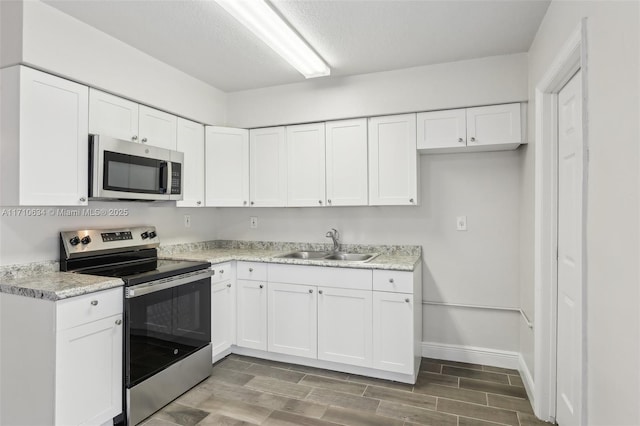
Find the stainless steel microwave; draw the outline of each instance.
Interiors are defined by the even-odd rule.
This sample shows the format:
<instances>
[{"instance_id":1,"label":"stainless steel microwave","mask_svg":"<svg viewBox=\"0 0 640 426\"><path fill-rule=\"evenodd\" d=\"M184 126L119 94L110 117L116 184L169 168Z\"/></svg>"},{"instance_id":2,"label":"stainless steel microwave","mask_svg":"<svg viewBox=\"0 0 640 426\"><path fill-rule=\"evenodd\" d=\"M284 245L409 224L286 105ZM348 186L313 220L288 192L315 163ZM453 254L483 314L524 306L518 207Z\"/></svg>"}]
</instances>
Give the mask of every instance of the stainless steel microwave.
<instances>
[{"instance_id":1,"label":"stainless steel microwave","mask_svg":"<svg viewBox=\"0 0 640 426\"><path fill-rule=\"evenodd\" d=\"M101 200L143 200L150 201L183 200L183 164L184 154L180 152L128 141L116 139L98 135L90 135L89 144L89 161L90 165L89 182L89 198Z\"/></svg>"}]
</instances>

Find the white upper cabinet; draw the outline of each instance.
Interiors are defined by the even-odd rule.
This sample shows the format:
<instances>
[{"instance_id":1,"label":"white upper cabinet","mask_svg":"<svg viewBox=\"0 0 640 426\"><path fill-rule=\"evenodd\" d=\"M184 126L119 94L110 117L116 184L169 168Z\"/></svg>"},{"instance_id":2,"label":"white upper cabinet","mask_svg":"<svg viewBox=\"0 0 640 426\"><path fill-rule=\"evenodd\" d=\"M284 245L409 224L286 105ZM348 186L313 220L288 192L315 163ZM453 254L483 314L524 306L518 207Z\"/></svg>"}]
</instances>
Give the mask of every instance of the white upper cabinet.
<instances>
[{"instance_id":1,"label":"white upper cabinet","mask_svg":"<svg viewBox=\"0 0 640 426\"><path fill-rule=\"evenodd\" d=\"M400 115L373 117L369 119L368 149L369 153L369 205L418 205L418 168L416 144L416 114L404 114Z\"/></svg>"},{"instance_id":2,"label":"white upper cabinet","mask_svg":"<svg viewBox=\"0 0 640 426\"><path fill-rule=\"evenodd\" d=\"M206 126L205 135L205 144L206 206L221 207L229 207L248 206L249 194L249 130L224 127Z\"/></svg>"},{"instance_id":3,"label":"white upper cabinet","mask_svg":"<svg viewBox=\"0 0 640 426\"><path fill-rule=\"evenodd\" d=\"M176 150L177 126L177 117L171 114L142 105L139 105L139 142L170 150Z\"/></svg>"},{"instance_id":4,"label":"white upper cabinet","mask_svg":"<svg viewBox=\"0 0 640 426\"><path fill-rule=\"evenodd\" d=\"M440 111L419 113L417 117L418 125L417 133L418 137L418 148L421 153L437 153L504 150L514 149L524 142L522 135L521 116L524 110L519 103Z\"/></svg>"},{"instance_id":5,"label":"white upper cabinet","mask_svg":"<svg viewBox=\"0 0 640 426\"><path fill-rule=\"evenodd\" d=\"M91 89L89 100L89 132L93 134L106 135L114 138L147 144L166 149L176 150L177 128L177 117L171 114L130 101L95 89Z\"/></svg>"},{"instance_id":6,"label":"white upper cabinet","mask_svg":"<svg viewBox=\"0 0 640 426\"><path fill-rule=\"evenodd\" d=\"M204 207L205 164L204 163L205 154L204 143L204 127L202 124L190 121L182 118L178 118L177 127L177 150L184 153L183 177L184 181L183 186L183 200L175 202L178 207Z\"/></svg>"},{"instance_id":7,"label":"white upper cabinet","mask_svg":"<svg viewBox=\"0 0 640 426\"><path fill-rule=\"evenodd\" d=\"M313 123L309 124L290 126L286 126L287 164L287 181L288 190L287 205L292 207L319 206L325 206L325 123Z\"/></svg>"},{"instance_id":8,"label":"white upper cabinet","mask_svg":"<svg viewBox=\"0 0 640 426\"><path fill-rule=\"evenodd\" d=\"M93 134L104 135L119 139L135 142L139 141L138 123L139 105L134 102L91 88L89 98L89 133Z\"/></svg>"},{"instance_id":9,"label":"white upper cabinet","mask_svg":"<svg viewBox=\"0 0 640 426\"><path fill-rule=\"evenodd\" d=\"M277 127L254 129L250 130L250 205L254 207L284 207L287 203L287 152L285 134L285 127Z\"/></svg>"},{"instance_id":10,"label":"white upper cabinet","mask_svg":"<svg viewBox=\"0 0 640 426\"><path fill-rule=\"evenodd\" d=\"M87 204L88 176L88 87L23 66L4 68L1 73L2 94L1 101L0 170L0 192L2 205L47 205L70 206Z\"/></svg>"},{"instance_id":11,"label":"white upper cabinet","mask_svg":"<svg viewBox=\"0 0 640 426\"><path fill-rule=\"evenodd\" d=\"M466 111L463 109L450 110L427 112L417 114L417 143L419 149L450 148L462 147L466 146L467 133L466 128Z\"/></svg>"},{"instance_id":12,"label":"white upper cabinet","mask_svg":"<svg viewBox=\"0 0 640 426\"><path fill-rule=\"evenodd\" d=\"M326 190L327 206L359 206L368 204L368 172L367 149L367 119L332 121L326 123Z\"/></svg>"}]
</instances>

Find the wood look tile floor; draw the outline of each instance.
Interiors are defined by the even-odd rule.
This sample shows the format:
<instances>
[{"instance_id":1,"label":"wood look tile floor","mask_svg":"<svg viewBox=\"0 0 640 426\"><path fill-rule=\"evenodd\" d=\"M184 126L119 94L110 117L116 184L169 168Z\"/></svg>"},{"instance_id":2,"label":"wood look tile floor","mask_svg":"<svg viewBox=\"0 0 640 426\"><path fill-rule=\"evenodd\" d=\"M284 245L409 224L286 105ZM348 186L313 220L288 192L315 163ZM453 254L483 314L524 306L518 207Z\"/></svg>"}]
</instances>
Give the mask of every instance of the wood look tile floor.
<instances>
[{"instance_id":1,"label":"wood look tile floor","mask_svg":"<svg viewBox=\"0 0 640 426\"><path fill-rule=\"evenodd\" d=\"M423 358L419 376L415 385L411 385L337 372L235 355L231 355L213 365L212 376L143 422L145 426L198 426L217 425L313 426L332 425L359 426L407 426L416 425L471 426L510 425L517 426L530 426L551 425L535 418L518 371L479 365Z\"/></svg>"}]
</instances>

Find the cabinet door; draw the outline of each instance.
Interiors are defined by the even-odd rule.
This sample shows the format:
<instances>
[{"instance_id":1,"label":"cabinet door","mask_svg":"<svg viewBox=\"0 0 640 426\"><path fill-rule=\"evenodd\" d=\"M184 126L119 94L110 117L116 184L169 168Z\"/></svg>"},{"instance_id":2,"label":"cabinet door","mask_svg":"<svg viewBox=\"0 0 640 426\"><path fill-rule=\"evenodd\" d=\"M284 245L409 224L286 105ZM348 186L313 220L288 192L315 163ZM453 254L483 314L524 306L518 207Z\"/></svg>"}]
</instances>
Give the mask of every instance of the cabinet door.
<instances>
[{"instance_id":1,"label":"cabinet door","mask_svg":"<svg viewBox=\"0 0 640 426\"><path fill-rule=\"evenodd\" d=\"M349 120L326 122L326 183L327 205L332 206L356 206L368 204L368 178L367 155L367 119Z\"/></svg>"},{"instance_id":2,"label":"cabinet door","mask_svg":"<svg viewBox=\"0 0 640 426\"><path fill-rule=\"evenodd\" d=\"M467 108L467 124L468 146L476 146L502 144L518 144L522 142L521 131L521 116L519 103L471 108Z\"/></svg>"},{"instance_id":3,"label":"cabinet door","mask_svg":"<svg viewBox=\"0 0 640 426\"><path fill-rule=\"evenodd\" d=\"M211 335L213 355L213 362L218 360L217 356L228 350L232 345L234 340L233 336L235 321L235 307L236 303L235 296L235 288L230 280L226 280L212 285L211 298L212 296L211 313Z\"/></svg>"},{"instance_id":4,"label":"cabinet door","mask_svg":"<svg viewBox=\"0 0 640 426\"><path fill-rule=\"evenodd\" d=\"M236 296L237 298L237 319L236 323L237 333L237 337L236 342L238 346L261 350L267 350L267 293L266 284L263 282L244 280L237 280Z\"/></svg>"},{"instance_id":5,"label":"cabinet door","mask_svg":"<svg viewBox=\"0 0 640 426\"><path fill-rule=\"evenodd\" d=\"M87 205L88 184L88 87L25 67L19 67L20 77L19 136L17 149L20 153L17 159L19 175L13 177L14 184L19 186L18 205ZM10 155L6 151L2 155Z\"/></svg>"},{"instance_id":6,"label":"cabinet door","mask_svg":"<svg viewBox=\"0 0 640 426\"><path fill-rule=\"evenodd\" d=\"M250 205L256 207L282 207L287 205L287 180L285 128L281 127L250 129Z\"/></svg>"},{"instance_id":7,"label":"cabinet door","mask_svg":"<svg viewBox=\"0 0 640 426\"><path fill-rule=\"evenodd\" d=\"M180 118L178 118L177 126L177 150L184 153L184 169L183 167L184 179L183 187L184 189L183 200L176 203L178 207L204 207L204 187L205 183L204 154L204 125Z\"/></svg>"},{"instance_id":8,"label":"cabinet door","mask_svg":"<svg viewBox=\"0 0 640 426\"><path fill-rule=\"evenodd\" d=\"M302 125L287 126L286 130L287 158L288 206L296 207L311 206L323 206L325 202L325 123L314 123Z\"/></svg>"},{"instance_id":9,"label":"cabinet door","mask_svg":"<svg viewBox=\"0 0 640 426\"><path fill-rule=\"evenodd\" d=\"M373 368L389 371L410 374L414 373L413 306L413 299L412 295L382 292L373 292Z\"/></svg>"},{"instance_id":10,"label":"cabinet door","mask_svg":"<svg viewBox=\"0 0 640 426\"><path fill-rule=\"evenodd\" d=\"M449 110L419 113L417 115L417 149L456 148L466 146L466 113L465 109L457 109L453 110Z\"/></svg>"},{"instance_id":11,"label":"cabinet door","mask_svg":"<svg viewBox=\"0 0 640 426\"><path fill-rule=\"evenodd\" d=\"M123 336L122 315L120 314L58 332L56 339L56 394L55 425L92 425L104 423L122 412L122 340Z\"/></svg>"},{"instance_id":12,"label":"cabinet door","mask_svg":"<svg viewBox=\"0 0 640 426\"><path fill-rule=\"evenodd\" d=\"M372 292L367 290L357 290L320 287L318 291L318 359L371 368L373 356L372 341L373 337L372 326Z\"/></svg>"},{"instance_id":13,"label":"cabinet door","mask_svg":"<svg viewBox=\"0 0 640 426\"><path fill-rule=\"evenodd\" d=\"M222 127L206 126L205 150L206 202L207 206L235 207L248 205L249 193L249 143L248 130Z\"/></svg>"},{"instance_id":14,"label":"cabinet door","mask_svg":"<svg viewBox=\"0 0 640 426\"><path fill-rule=\"evenodd\" d=\"M138 122L139 106L137 103L97 90L92 88L89 94L89 133L101 135L135 142L139 142Z\"/></svg>"},{"instance_id":15,"label":"cabinet door","mask_svg":"<svg viewBox=\"0 0 640 426\"><path fill-rule=\"evenodd\" d=\"M369 201L370 205L418 205L418 168L416 144L416 114L405 114L393 116L374 117L369 119Z\"/></svg>"},{"instance_id":16,"label":"cabinet door","mask_svg":"<svg viewBox=\"0 0 640 426\"><path fill-rule=\"evenodd\" d=\"M139 105L139 132L140 142L150 145L171 150L176 150L177 142L177 117L171 114L142 105Z\"/></svg>"},{"instance_id":17,"label":"cabinet door","mask_svg":"<svg viewBox=\"0 0 640 426\"><path fill-rule=\"evenodd\" d=\"M270 282L268 289L268 351L316 359L317 355L317 292L315 286L293 284L275 283Z\"/></svg>"}]
</instances>

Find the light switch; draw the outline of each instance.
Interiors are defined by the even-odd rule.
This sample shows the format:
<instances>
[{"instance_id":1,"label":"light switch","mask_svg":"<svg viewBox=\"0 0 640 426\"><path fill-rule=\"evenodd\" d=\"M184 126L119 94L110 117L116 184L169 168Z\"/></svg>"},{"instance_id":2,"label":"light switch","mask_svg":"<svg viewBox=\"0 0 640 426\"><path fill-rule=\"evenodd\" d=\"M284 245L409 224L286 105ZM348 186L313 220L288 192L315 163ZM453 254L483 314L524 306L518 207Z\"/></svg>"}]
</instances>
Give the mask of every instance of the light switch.
<instances>
[{"instance_id":1,"label":"light switch","mask_svg":"<svg viewBox=\"0 0 640 426\"><path fill-rule=\"evenodd\" d=\"M466 231L467 229L467 217L465 216L458 216L456 222L458 231Z\"/></svg>"}]
</instances>

